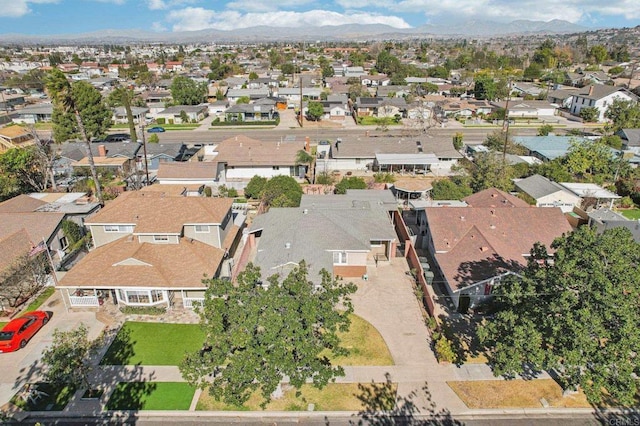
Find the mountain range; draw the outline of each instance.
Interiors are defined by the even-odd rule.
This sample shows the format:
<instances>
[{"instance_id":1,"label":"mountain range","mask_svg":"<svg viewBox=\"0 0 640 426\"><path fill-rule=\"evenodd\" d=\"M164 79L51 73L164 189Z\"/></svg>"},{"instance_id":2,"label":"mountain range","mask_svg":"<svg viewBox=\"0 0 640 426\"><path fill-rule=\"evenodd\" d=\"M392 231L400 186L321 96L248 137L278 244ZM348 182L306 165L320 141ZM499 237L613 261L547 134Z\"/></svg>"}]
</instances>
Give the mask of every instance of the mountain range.
<instances>
[{"instance_id":1,"label":"mountain range","mask_svg":"<svg viewBox=\"0 0 640 426\"><path fill-rule=\"evenodd\" d=\"M209 29L194 31L172 32L155 32L139 30L101 30L89 33L48 35L0 34L0 43L23 44L59 44L63 43L80 44L178 43L248 42L291 41L357 41L432 37L443 38L504 36L509 35L544 34L573 33L586 31L591 29L564 20L538 21L520 20L504 23L490 21L473 20L452 24L429 24L414 28L400 29L380 24L356 24L294 28L259 26L228 31Z\"/></svg>"}]
</instances>

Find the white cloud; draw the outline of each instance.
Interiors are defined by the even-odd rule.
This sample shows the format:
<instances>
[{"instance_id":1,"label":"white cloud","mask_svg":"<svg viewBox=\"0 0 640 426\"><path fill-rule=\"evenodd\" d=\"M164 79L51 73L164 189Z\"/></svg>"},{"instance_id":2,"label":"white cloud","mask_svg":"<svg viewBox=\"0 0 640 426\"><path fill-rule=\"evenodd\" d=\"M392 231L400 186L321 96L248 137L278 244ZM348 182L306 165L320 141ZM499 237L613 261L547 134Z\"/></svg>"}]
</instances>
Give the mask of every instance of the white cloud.
<instances>
[{"instance_id":1,"label":"white cloud","mask_svg":"<svg viewBox=\"0 0 640 426\"><path fill-rule=\"evenodd\" d=\"M167 16L167 21L173 24L172 31L193 31L205 29L229 30L259 26L298 28L308 26L333 26L345 24L383 24L398 28L409 28L410 26L401 17L372 14L368 12L355 12L344 13L322 10L312 10L304 12L284 11L275 11L259 13L242 13L235 11L228 11L218 12L202 8L195 8L191 7L180 10L171 11Z\"/></svg>"},{"instance_id":2,"label":"white cloud","mask_svg":"<svg viewBox=\"0 0 640 426\"><path fill-rule=\"evenodd\" d=\"M575 22L585 19L592 15L613 16L623 16L628 19L640 18L640 10L637 0L609 0L605 2L598 0L528 0L514 1L510 0L334 0L342 7L353 9L385 9L398 13L419 13L431 17L437 17L448 21L473 18L478 19L511 20L522 19L548 21L555 19L559 19Z\"/></svg>"},{"instance_id":3,"label":"white cloud","mask_svg":"<svg viewBox=\"0 0 640 426\"><path fill-rule=\"evenodd\" d=\"M166 26L165 26L160 22L153 22L151 27L152 31L159 32L166 32L167 30Z\"/></svg>"},{"instance_id":4,"label":"white cloud","mask_svg":"<svg viewBox=\"0 0 640 426\"><path fill-rule=\"evenodd\" d=\"M226 9L238 10L248 12L263 12L280 10L285 9L298 8L313 2L315 0L288 0L272 1L240 0L234 0L236 1L231 1L226 4Z\"/></svg>"},{"instance_id":5,"label":"white cloud","mask_svg":"<svg viewBox=\"0 0 640 426\"><path fill-rule=\"evenodd\" d=\"M162 10L169 9L173 7L181 6L187 4L195 3L196 0L147 0L147 5L149 9L154 10Z\"/></svg>"},{"instance_id":6,"label":"white cloud","mask_svg":"<svg viewBox=\"0 0 640 426\"><path fill-rule=\"evenodd\" d=\"M0 0L0 17L20 17L31 13L30 3L31 4L57 3L58 0Z\"/></svg>"},{"instance_id":7,"label":"white cloud","mask_svg":"<svg viewBox=\"0 0 640 426\"><path fill-rule=\"evenodd\" d=\"M92 0L102 3L108 3L112 4L121 5L125 3L127 1L125 0Z\"/></svg>"}]
</instances>

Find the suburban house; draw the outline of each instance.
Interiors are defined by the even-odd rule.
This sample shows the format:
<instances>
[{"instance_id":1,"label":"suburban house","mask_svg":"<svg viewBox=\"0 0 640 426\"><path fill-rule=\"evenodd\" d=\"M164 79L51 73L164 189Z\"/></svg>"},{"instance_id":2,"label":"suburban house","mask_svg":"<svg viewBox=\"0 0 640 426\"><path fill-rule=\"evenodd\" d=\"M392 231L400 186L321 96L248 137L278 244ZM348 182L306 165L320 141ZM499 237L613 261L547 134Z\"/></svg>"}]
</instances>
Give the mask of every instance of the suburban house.
<instances>
[{"instance_id":1,"label":"suburban house","mask_svg":"<svg viewBox=\"0 0 640 426\"><path fill-rule=\"evenodd\" d=\"M62 229L62 222L65 218L65 213L53 211L37 211L48 204L48 202L23 194L0 203L0 245L3 249L0 253L0 266L9 267L20 257L26 255L42 243L42 247L46 247L51 255L54 264L59 264L68 246L68 241Z\"/></svg>"},{"instance_id":2,"label":"suburban house","mask_svg":"<svg viewBox=\"0 0 640 426\"><path fill-rule=\"evenodd\" d=\"M586 107L596 107L599 112L598 119L599 123L605 121L605 113L614 100L633 101L637 101L638 97L626 88L598 84L586 86L573 95L570 111L574 116L579 116L582 109Z\"/></svg>"},{"instance_id":3,"label":"suburban house","mask_svg":"<svg viewBox=\"0 0 640 426\"><path fill-rule=\"evenodd\" d=\"M600 208L588 212L588 225L595 229L597 233L601 233L608 229L623 227L628 229L636 242L640 243L640 220L630 220L618 213L605 208Z\"/></svg>"},{"instance_id":4,"label":"suburban house","mask_svg":"<svg viewBox=\"0 0 640 426\"><path fill-rule=\"evenodd\" d=\"M359 117L365 116L384 117L393 117L397 115L405 118L407 106L405 98L392 98L370 97L357 97L355 105L355 109Z\"/></svg>"},{"instance_id":5,"label":"suburban house","mask_svg":"<svg viewBox=\"0 0 640 426\"><path fill-rule=\"evenodd\" d=\"M256 175L267 178L282 175L290 176L299 179L305 175L307 166L297 163L296 158L299 151L305 148L304 144L289 141L275 142L267 142L240 135L222 141L217 144L204 146L204 159L216 170L217 182L238 189L244 188L250 179Z\"/></svg>"},{"instance_id":6,"label":"suburban house","mask_svg":"<svg viewBox=\"0 0 640 426\"><path fill-rule=\"evenodd\" d=\"M138 107L132 106L131 110L133 117L134 123L140 124L144 122L146 117L147 113L149 113L149 108ZM124 107L114 107L113 110L113 115L112 120L117 124L123 124L128 123L127 113Z\"/></svg>"},{"instance_id":7,"label":"suburban house","mask_svg":"<svg viewBox=\"0 0 640 426\"><path fill-rule=\"evenodd\" d=\"M391 191L377 190L348 190L346 195L303 195L300 208L272 208L266 213L256 217L249 230L247 248L257 247L253 262L261 268L263 283L270 276L276 274L283 278L304 259L309 269L309 277L316 285L320 284L319 272L323 268L332 275L347 279L353 277L367 277L369 268L375 267L378 262L388 261L395 256L397 239L391 216L397 205Z\"/></svg>"},{"instance_id":8,"label":"suburban house","mask_svg":"<svg viewBox=\"0 0 640 426\"><path fill-rule=\"evenodd\" d=\"M157 180L160 185L199 185L214 186L216 182L216 178L217 170L215 164L208 162L173 162L169 163L160 163L157 173Z\"/></svg>"},{"instance_id":9,"label":"suburban house","mask_svg":"<svg viewBox=\"0 0 640 426\"><path fill-rule=\"evenodd\" d=\"M536 200L536 207L559 207L565 213L572 212L575 206L580 206L581 202L581 198L558 183L554 182L543 176L536 174L523 179L515 181L515 185L518 190Z\"/></svg>"},{"instance_id":10,"label":"suburban house","mask_svg":"<svg viewBox=\"0 0 640 426\"><path fill-rule=\"evenodd\" d=\"M222 116L227 109L229 108L230 104L228 100L217 100L213 102L209 102L208 107L208 114L211 116Z\"/></svg>"},{"instance_id":11,"label":"suburban house","mask_svg":"<svg viewBox=\"0 0 640 426\"><path fill-rule=\"evenodd\" d=\"M182 118L183 112L187 115L188 122L198 122L205 118L208 114L208 104L203 104L201 105L178 105L167 108L161 111L156 114L156 119L164 119L166 123L171 124L176 123L174 124L185 123Z\"/></svg>"},{"instance_id":12,"label":"suburban house","mask_svg":"<svg viewBox=\"0 0 640 426\"><path fill-rule=\"evenodd\" d=\"M571 106L573 95L581 89L575 87L569 86L564 86L561 88L557 88L548 92L547 96L547 100L552 104L556 105L560 108L566 109L568 110Z\"/></svg>"},{"instance_id":13,"label":"suburban house","mask_svg":"<svg viewBox=\"0 0 640 426\"><path fill-rule=\"evenodd\" d=\"M572 143L578 143L585 142L587 139L573 136L566 136L549 135L545 136L514 136L514 142L527 148L529 155L544 161L550 161L556 158L565 156L568 153Z\"/></svg>"},{"instance_id":14,"label":"suburban house","mask_svg":"<svg viewBox=\"0 0 640 426\"><path fill-rule=\"evenodd\" d=\"M430 207L420 211L418 221L426 237L423 241L435 260L435 267L443 278L445 287L450 297L451 304L461 312L465 312L491 297L492 290L506 276L517 273L526 266L530 251L535 243L542 243L548 248L555 238L571 231L571 227L559 208L537 208L529 206L520 199L494 189L480 192L464 200L470 206L455 208Z\"/></svg>"},{"instance_id":15,"label":"suburban house","mask_svg":"<svg viewBox=\"0 0 640 426\"><path fill-rule=\"evenodd\" d=\"M121 194L85 223L91 231L95 248L68 271L59 281L57 285L68 307L97 307L110 298L111 302L127 306L155 306L171 308L181 307L192 308L194 303L203 301L206 285L202 281L204 277L212 278L229 275L231 268L230 261L237 242L238 231L244 222L244 216L231 212L232 199L222 198L171 196L163 192L141 191L132 191Z\"/></svg>"},{"instance_id":16,"label":"suburban house","mask_svg":"<svg viewBox=\"0 0 640 426\"><path fill-rule=\"evenodd\" d=\"M622 197L594 183L584 183L564 182L559 184L561 185L572 193L581 198L582 202L582 207L585 208L592 206L598 207L603 203L608 204L608 208L612 209L614 201L620 199ZM585 201L587 205L585 207Z\"/></svg>"},{"instance_id":17,"label":"suburban house","mask_svg":"<svg viewBox=\"0 0 640 426\"><path fill-rule=\"evenodd\" d=\"M554 117L558 106L552 105L549 101L533 100L523 100L525 101L516 100L508 104L508 116L511 118L520 118L541 119ZM491 104L496 108L506 108L506 102L492 102Z\"/></svg>"},{"instance_id":18,"label":"suburban house","mask_svg":"<svg viewBox=\"0 0 640 426\"><path fill-rule=\"evenodd\" d=\"M248 98L253 101L270 96L270 89L266 87L260 87L262 88L246 89L240 89L242 88L234 89L228 89L226 93L226 97L232 105L237 103L240 98Z\"/></svg>"},{"instance_id":19,"label":"suburban house","mask_svg":"<svg viewBox=\"0 0 640 426\"><path fill-rule=\"evenodd\" d=\"M224 113L225 117L225 121L229 121L233 122L238 121L254 122L259 121L273 121L278 115L275 109L275 101L271 104L260 104L256 103L248 104L236 104L228 108Z\"/></svg>"},{"instance_id":20,"label":"suburban house","mask_svg":"<svg viewBox=\"0 0 640 426\"><path fill-rule=\"evenodd\" d=\"M316 172L330 172L334 170L382 170L391 172L422 173L431 172L436 175L446 175L462 156L454 147L450 138L431 138L425 137L405 138L369 137L347 137L336 140L333 145L328 142L320 142L317 149Z\"/></svg>"},{"instance_id":21,"label":"suburban house","mask_svg":"<svg viewBox=\"0 0 640 426\"><path fill-rule=\"evenodd\" d=\"M33 134L31 132L20 126L10 126L6 127L0 128L0 154L12 148L22 148L34 145L36 141Z\"/></svg>"},{"instance_id":22,"label":"suburban house","mask_svg":"<svg viewBox=\"0 0 640 426\"><path fill-rule=\"evenodd\" d=\"M41 122L51 122L53 111L53 104L37 104L35 105L25 107L14 112L11 116L14 123L34 124Z\"/></svg>"},{"instance_id":23,"label":"suburban house","mask_svg":"<svg viewBox=\"0 0 640 426\"><path fill-rule=\"evenodd\" d=\"M637 154L640 154L640 129L636 128L630 129L622 129L616 133L622 140L623 145L622 146L623 150L628 150L632 151Z\"/></svg>"}]
</instances>

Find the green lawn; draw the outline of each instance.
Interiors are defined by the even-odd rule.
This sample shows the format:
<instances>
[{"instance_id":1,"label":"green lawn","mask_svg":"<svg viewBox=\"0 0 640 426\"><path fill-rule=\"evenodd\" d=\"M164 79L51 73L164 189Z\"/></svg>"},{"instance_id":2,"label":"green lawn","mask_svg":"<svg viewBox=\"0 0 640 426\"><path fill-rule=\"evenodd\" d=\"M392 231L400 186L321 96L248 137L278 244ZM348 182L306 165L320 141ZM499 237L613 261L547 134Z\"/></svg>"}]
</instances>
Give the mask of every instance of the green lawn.
<instances>
[{"instance_id":1,"label":"green lawn","mask_svg":"<svg viewBox=\"0 0 640 426\"><path fill-rule=\"evenodd\" d=\"M0 329L4 327L8 322L0 322Z\"/></svg>"},{"instance_id":2,"label":"green lawn","mask_svg":"<svg viewBox=\"0 0 640 426\"><path fill-rule=\"evenodd\" d=\"M628 210L621 210L619 211L622 215L631 220L636 220L640 219L640 209L632 209Z\"/></svg>"},{"instance_id":3,"label":"green lawn","mask_svg":"<svg viewBox=\"0 0 640 426\"><path fill-rule=\"evenodd\" d=\"M55 291L55 287L48 287L39 295L26 307L21 312L29 312L38 309Z\"/></svg>"},{"instance_id":4,"label":"green lawn","mask_svg":"<svg viewBox=\"0 0 640 426\"><path fill-rule=\"evenodd\" d=\"M117 384L106 405L106 410L188 410L195 392L195 388L184 382L130 382L124 383L122 382Z\"/></svg>"},{"instance_id":5,"label":"green lawn","mask_svg":"<svg viewBox=\"0 0 640 426\"><path fill-rule=\"evenodd\" d=\"M35 384L26 385L17 393L11 398L11 402L23 410L28 411L59 411L63 410L75 392L75 389L65 386L61 387L48 383L33 383ZM36 392L38 397L31 400L25 400L26 392L26 386L31 386L32 392Z\"/></svg>"},{"instance_id":6,"label":"green lawn","mask_svg":"<svg viewBox=\"0 0 640 426\"><path fill-rule=\"evenodd\" d=\"M102 365L178 365L182 360L185 353L201 349L204 339L204 335L198 324L171 324L144 322L126 322L119 331L114 341L101 361Z\"/></svg>"}]
</instances>

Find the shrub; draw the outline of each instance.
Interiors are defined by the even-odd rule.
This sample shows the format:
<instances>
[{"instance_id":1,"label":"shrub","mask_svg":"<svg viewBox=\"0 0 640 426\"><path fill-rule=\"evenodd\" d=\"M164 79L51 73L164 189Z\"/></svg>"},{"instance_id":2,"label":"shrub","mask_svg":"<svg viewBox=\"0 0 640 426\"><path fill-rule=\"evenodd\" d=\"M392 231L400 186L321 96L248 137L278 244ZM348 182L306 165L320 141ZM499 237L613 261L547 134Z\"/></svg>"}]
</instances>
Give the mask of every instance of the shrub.
<instances>
[{"instance_id":1,"label":"shrub","mask_svg":"<svg viewBox=\"0 0 640 426\"><path fill-rule=\"evenodd\" d=\"M456 358L456 355L453 349L451 341L441 334L435 343L435 350L437 358L441 362L455 362Z\"/></svg>"},{"instance_id":2,"label":"shrub","mask_svg":"<svg viewBox=\"0 0 640 426\"><path fill-rule=\"evenodd\" d=\"M162 307L157 307L135 306L120 306L120 311L125 314L149 315L162 315L166 312L166 308Z\"/></svg>"},{"instance_id":3,"label":"shrub","mask_svg":"<svg viewBox=\"0 0 640 426\"><path fill-rule=\"evenodd\" d=\"M334 183L334 179L329 173L325 172L320 172L316 177L316 182L317 184L326 185L331 185Z\"/></svg>"},{"instance_id":4,"label":"shrub","mask_svg":"<svg viewBox=\"0 0 640 426\"><path fill-rule=\"evenodd\" d=\"M377 183L391 183L395 182L395 177L390 173L386 173L380 172L382 173L375 173L374 176L374 181Z\"/></svg>"},{"instance_id":5,"label":"shrub","mask_svg":"<svg viewBox=\"0 0 640 426\"><path fill-rule=\"evenodd\" d=\"M159 136L156 134L152 134L148 139L148 143L159 143Z\"/></svg>"},{"instance_id":6,"label":"shrub","mask_svg":"<svg viewBox=\"0 0 640 426\"><path fill-rule=\"evenodd\" d=\"M620 201L620 207L625 208L629 208L634 206L634 202L632 198L629 196L624 196Z\"/></svg>"},{"instance_id":7,"label":"shrub","mask_svg":"<svg viewBox=\"0 0 640 426\"><path fill-rule=\"evenodd\" d=\"M212 191L211 187L207 186L205 186L204 191L204 195L207 197L211 197L212 195Z\"/></svg>"}]
</instances>

